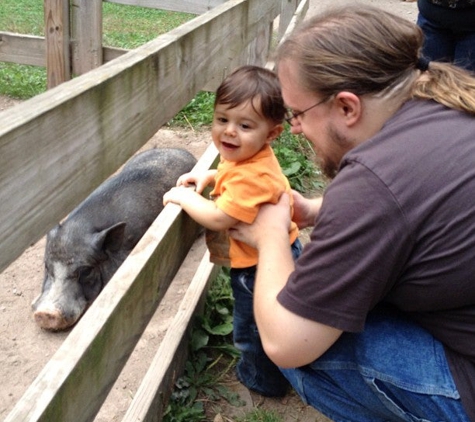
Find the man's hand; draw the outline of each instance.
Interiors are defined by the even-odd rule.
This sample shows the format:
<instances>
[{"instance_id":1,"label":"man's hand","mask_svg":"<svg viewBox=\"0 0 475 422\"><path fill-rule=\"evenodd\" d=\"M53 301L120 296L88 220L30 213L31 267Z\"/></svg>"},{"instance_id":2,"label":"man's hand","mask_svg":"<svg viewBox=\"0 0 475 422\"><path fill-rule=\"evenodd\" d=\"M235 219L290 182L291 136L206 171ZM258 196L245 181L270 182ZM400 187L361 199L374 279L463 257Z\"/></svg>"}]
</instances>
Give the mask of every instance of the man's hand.
<instances>
[{"instance_id":1,"label":"man's hand","mask_svg":"<svg viewBox=\"0 0 475 422\"><path fill-rule=\"evenodd\" d=\"M278 204L265 204L261 206L257 216L252 224L240 223L230 229L228 235L251 246L258 249L263 242L266 241L270 232L274 235L280 233L288 239L291 222L289 208L290 210L289 195L285 193L281 195Z\"/></svg>"},{"instance_id":2,"label":"man's hand","mask_svg":"<svg viewBox=\"0 0 475 422\"><path fill-rule=\"evenodd\" d=\"M300 229L308 227L313 226L316 217L321 207L323 197L314 198L310 199L303 197L300 193L296 191L292 191L294 203L294 213L292 219L297 225Z\"/></svg>"}]
</instances>

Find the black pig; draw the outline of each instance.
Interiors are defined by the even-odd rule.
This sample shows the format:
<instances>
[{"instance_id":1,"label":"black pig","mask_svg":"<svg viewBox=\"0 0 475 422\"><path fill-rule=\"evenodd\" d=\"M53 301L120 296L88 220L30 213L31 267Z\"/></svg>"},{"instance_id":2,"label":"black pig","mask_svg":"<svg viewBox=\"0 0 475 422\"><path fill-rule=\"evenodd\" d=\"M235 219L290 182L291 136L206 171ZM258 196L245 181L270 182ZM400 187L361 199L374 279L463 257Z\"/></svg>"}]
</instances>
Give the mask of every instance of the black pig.
<instances>
[{"instance_id":1,"label":"black pig","mask_svg":"<svg viewBox=\"0 0 475 422\"><path fill-rule=\"evenodd\" d=\"M41 293L32 303L35 319L39 327L50 330L62 330L74 324L98 295L134 247L163 208L162 197L173 186L180 175L190 171L196 163L196 159L184 149L159 148L146 151L135 156L124 166L123 170L103 183L75 209L71 213L64 222L60 223L48 233L45 251L45 274Z\"/></svg>"}]
</instances>

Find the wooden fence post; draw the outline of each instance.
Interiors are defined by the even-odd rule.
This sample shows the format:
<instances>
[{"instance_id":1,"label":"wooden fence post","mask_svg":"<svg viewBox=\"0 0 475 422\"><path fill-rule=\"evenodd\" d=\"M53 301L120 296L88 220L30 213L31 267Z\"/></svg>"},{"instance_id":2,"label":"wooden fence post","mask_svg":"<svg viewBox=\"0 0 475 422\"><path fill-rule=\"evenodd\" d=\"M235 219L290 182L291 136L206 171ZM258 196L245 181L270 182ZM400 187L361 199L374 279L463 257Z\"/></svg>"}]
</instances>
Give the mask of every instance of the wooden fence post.
<instances>
[{"instance_id":1,"label":"wooden fence post","mask_svg":"<svg viewBox=\"0 0 475 422\"><path fill-rule=\"evenodd\" d=\"M100 66L103 64L102 29L102 0L72 0L71 5L71 32L73 56L72 67L73 74L80 75Z\"/></svg>"},{"instance_id":2,"label":"wooden fence post","mask_svg":"<svg viewBox=\"0 0 475 422\"><path fill-rule=\"evenodd\" d=\"M281 12L279 24L279 28L278 39L282 39L293 16L300 1L301 0L281 0Z\"/></svg>"},{"instance_id":3,"label":"wooden fence post","mask_svg":"<svg viewBox=\"0 0 475 422\"><path fill-rule=\"evenodd\" d=\"M71 78L71 73L69 43L69 0L44 0L45 37L46 41L46 57L47 79L47 89L52 88Z\"/></svg>"}]
</instances>

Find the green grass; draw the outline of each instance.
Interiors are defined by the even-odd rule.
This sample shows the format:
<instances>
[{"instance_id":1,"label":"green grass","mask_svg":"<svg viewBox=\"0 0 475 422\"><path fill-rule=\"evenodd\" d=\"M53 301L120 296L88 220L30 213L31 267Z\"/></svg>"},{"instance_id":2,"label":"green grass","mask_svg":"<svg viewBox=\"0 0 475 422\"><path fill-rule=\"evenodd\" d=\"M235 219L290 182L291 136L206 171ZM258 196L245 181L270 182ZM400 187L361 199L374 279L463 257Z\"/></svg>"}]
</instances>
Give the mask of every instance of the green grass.
<instances>
[{"instance_id":1,"label":"green grass","mask_svg":"<svg viewBox=\"0 0 475 422\"><path fill-rule=\"evenodd\" d=\"M17 99L25 100L46 91L47 83L46 69L39 67L0 62L0 94Z\"/></svg>"},{"instance_id":2,"label":"green grass","mask_svg":"<svg viewBox=\"0 0 475 422\"><path fill-rule=\"evenodd\" d=\"M103 8L103 41L104 45L114 47L129 49L135 48L179 26L195 17L195 15L185 13L171 12L134 6L127 6L110 3L104 3Z\"/></svg>"},{"instance_id":3,"label":"green grass","mask_svg":"<svg viewBox=\"0 0 475 422\"><path fill-rule=\"evenodd\" d=\"M1 0L0 5L0 30L10 32L40 36L44 36L44 23L43 0ZM28 99L46 90L46 70L40 67L20 65L12 63L0 62L0 94L19 99Z\"/></svg>"},{"instance_id":4,"label":"green grass","mask_svg":"<svg viewBox=\"0 0 475 422\"><path fill-rule=\"evenodd\" d=\"M191 340L189 344L189 358L185 366L185 373L177 381L163 419L164 422L196 422L205 421L205 403L215 402L224 399L237 407L243 404L237 395L229 390L222 381L235 364L238 353L232 344L232 313L234 300L232 294L229 277L229 270L223 269L211 286L207 295L203 314L196 319L191 335Z\"/></svg>"},{"instance_id":5,"label":"green grass","mask_svg":"<svg viewBox=\"0 0 475 422\"><path fill-rule=\"evenodd\" d=\"M0 5L0 29L3 31L40 36L44 36L44 23L43 0L1 0Z\"/></svg>"},{"instance_id":6,"label":"green grass","mask_svg":"<svg viewBox=\"0 0 475 422\"><path fill-rule=\"evenodd\" d=\"M286 175L292 188L302 193L320 193L324 190L326 183L320 170L314 161L315 154L308 140L302 135L292 135L289 128L286 124L285 130L277 140L272 143L273 148L284 174Z\"/></svg>"},{"instance_id":7,"label":"green grass","mask_svg":"<svg viewBox=\"0 0 475 422\"><path fill-rule=\"evenodd\" d=\"M189 104L182 109L180 113L175 116L169 123L170 125L193 129L211 125L213 118L213 114L215 94L210 92L199 92L196 96Z\"/></svg>"},{"instance_id":8,"label":"green grass","mask_svg":"<svg viewBox=\"0 0 475 422\"><path fill-rule=\"evenodd\" d=\"M243 417L237 418L235 422L283 422L283 418L276 413L276 412L258 408Z\"/></svg>"},{"instance_id":9,"label":"green grass","mask_svg":"<svg viewBox=\"0 0 475 422\"><path fill-rule=\"evenodd\" d=\"M128 48L134 48L170 30L195 17L193 14L173 12L134 6L128 6L110 3L103 3L103 21L104 45L113 47ZM1 0L0 5L0 29L3 31L40 36L44 36L44 21L43 0Z\"/></svg>"}]
</instances>

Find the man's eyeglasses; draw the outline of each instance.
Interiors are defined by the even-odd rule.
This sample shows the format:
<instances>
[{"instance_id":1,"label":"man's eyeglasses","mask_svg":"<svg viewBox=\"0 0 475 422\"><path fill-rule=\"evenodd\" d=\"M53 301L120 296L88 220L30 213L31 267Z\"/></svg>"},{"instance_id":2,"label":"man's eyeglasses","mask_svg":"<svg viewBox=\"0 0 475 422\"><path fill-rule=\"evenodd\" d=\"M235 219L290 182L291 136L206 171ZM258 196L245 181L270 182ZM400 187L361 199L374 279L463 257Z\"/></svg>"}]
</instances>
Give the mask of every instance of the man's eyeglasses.
<instances>
[{"instance_id":1,"label":"man's eyeglasses","mask_svg":"<svg viewBox=\"0 0 475 422\"><path fill-rule=\"evenodd\" d=\"M293 111L289 109L286 114L285 119L290 126L293 126L292 121L297 118L297 117L302 115L306 112L317 106L322 104L328 100L328 98L326 98L322 100L302 111L297 112L293 112Z\"/></svg>"}]
</instances>

